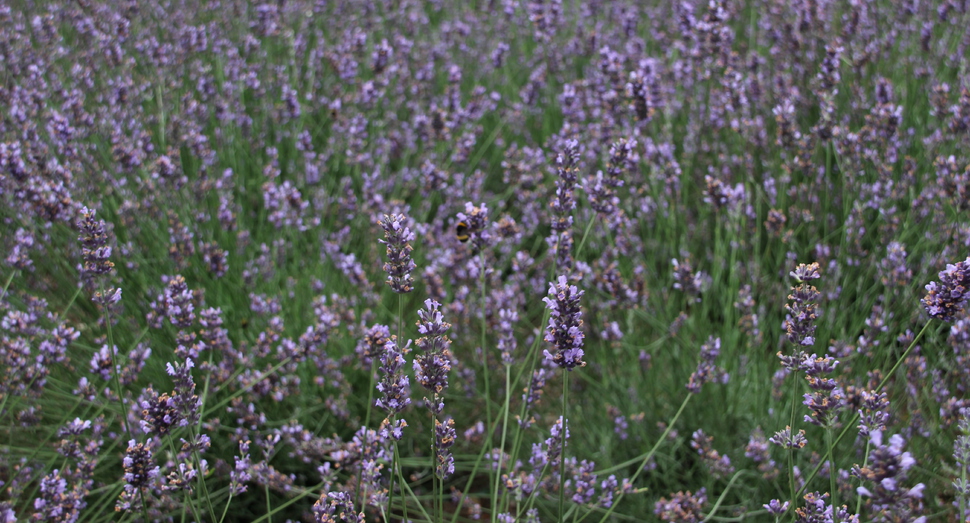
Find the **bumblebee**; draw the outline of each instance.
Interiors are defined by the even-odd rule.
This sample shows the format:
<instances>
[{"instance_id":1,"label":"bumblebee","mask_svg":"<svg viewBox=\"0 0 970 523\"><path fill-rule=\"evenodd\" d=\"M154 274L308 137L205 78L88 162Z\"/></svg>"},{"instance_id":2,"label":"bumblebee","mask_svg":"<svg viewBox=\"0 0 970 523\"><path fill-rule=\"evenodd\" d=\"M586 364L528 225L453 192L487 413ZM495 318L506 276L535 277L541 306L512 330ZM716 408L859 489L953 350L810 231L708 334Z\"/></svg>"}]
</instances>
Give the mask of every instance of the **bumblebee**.
<instances>
[{"instance_id":1,"label":"bumblebee","mask_svg":"<svg viewBox=\"0 0 970 523\"><path fill-rule=\"evenodd\" d=\"M470 239L470 235L469 228L467 222L462 221L457 224L456 229L456 236L459 241L463 243L468 241Z\"/></svg>"}]
</instances>

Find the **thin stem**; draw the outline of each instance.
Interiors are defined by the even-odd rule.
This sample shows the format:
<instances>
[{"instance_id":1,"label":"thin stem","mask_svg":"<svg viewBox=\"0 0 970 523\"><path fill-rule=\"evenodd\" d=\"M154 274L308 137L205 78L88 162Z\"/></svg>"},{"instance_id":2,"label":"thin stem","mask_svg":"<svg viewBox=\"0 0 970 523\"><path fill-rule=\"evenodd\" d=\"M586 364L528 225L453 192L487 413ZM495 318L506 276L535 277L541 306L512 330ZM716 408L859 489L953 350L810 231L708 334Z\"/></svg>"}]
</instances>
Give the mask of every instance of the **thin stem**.
<instances>
[{"instance_id":1,"label":"thin stem","mask_svg":"<svg viewBox=\"0 0 970 523\"><path fill-rule=\"evenodd\" d=\"M587 239L589 233L595 221L595 214L588 222L582 238L580 244L576 250L575 255L578 259L579 254L582 250L584 246Z\"/></svg>"},{"instance_id":2,"label":"thin stem","mask_svg":"<svg viewBox=\"0 0 970 523\"><path fill-rule=\"evenodd\" d=\"M794 466L794 449L789 446L787 454L788 460L789 483L790 497L792 505L792 515L793 521L795 516L794 509L796 494ZM794 428L795 411L797 403L797 397L798 385L797 376L792 372L795 381L792 386L790 415L789 430L793 432Z\"/></svg>"},{"instance_id":3,"label":"thin stem","mask_svg":"<svg viewBox=\"0 0 970 523\"><path fill-rule=\"evenodd\" d=\"M268 484L264 486L264 492L266 503L266 507L268 519L269 522L272 523L272 516L273 512L271 507L271 503Z\"/></svg>"},{"instance_id":4,"label":"thin stem","mask_svg":"<svg viewBox=\"0 0 970 523\"><path fill-rule=\"evenodd\" d=\"M431 437L432 445L431 460L432 482L432 491L436 496L433 504L433 521L442 521L442 515L439 511L439 505L438 501L441 496L438 489L443 489L441 485L442 481L437 475L438 456L436 432L437 415L432 409ZM439 403L437 392L432 396L433 406L437 406Z\"/></svg>"},{"instance_id":5,"label":"thin stem","mask_svg":"<svg viewBox=\"0 0 970 523\"><path fill-rule=\"evenodd\" d=\"M559 462L560 462L559 508L559 521L562 523L564 511L564 487L566 471L566 450L568 435L567 423L568 393L568 382L569 370L563 369L563 395L561 445L562 445Z\"/></svg>"},{"instance_id":6,"label":"thin stem","mask_svg":"<svg viewBox=\"0 0 970 523\"><path fill-rule=\"evenodd\" d=\"M12 270L3 287L2 292L0 292L0 300L3 300L6 296L7 291L15 275L19 274L20 270Z\"/></svg>"},{"instance_id":7,"label":"thin stem","mask_svg":"<svg viewBox=\"0 0 970 523\"><path fill-rule=\"evenodd\" d=\"M867 440L862 468L866 468L868 465L868 460L871 442ZM854 513L858 515L860 513L862 502L862 496L857 496L857 500L856 507ZM862 482L861 477L859 481L861 487Z\"/></svg>"},{"instance_id":8,"label":"thin stem","mask_svg":"<svg viewBox=\"0 0 970 523\"><path fill-rule=\"evenodd\" d=\"M832 519L833 523L839 523L838 514L838 492L836 484L837 467L833 458L829 458L830 497L832 510ZM825 438L830 456L834 456L834 445L832 439L834 428L828 426L825 430Z\"/></svg>"},{"instance_id":9,"label":"thin stem","mask_svg":"<svg viewBox=\"0 0 970 523\"><path fill-rule=\"evenodd\" d=\"M492 421L489 366L488 361L488 351L486 343L487 327L486 311L487 307L486 292L486 277L485 254L483 249L479 252L480 262L481 315L481 354L485 389L486 425L487 431L483 448L487 449L491 447L494 428ZM493 482L497 484L499 476L491 467L485 468L489 473Z\"/></svg>"},{"instance_id":10,"label":"thin stem","mask_svg":"<svg viewBox=\"0 0 970 523\"><path fill-rule=\"evenodd\" d=\"M506 443L506 437L508 426L508 419L510 404L511 388L511 373L509 365L505 365L505 399L503 407L503 416L501 442L499 449L498 465L496 470L493 491L492 502L494 506L498 507L498 510L493 510L491 520L495 522L498 512L504 508L499 502L499 498L498 493L504 458L504 451Z\"/></svg>"},{"instance_id":11,"label":"thin stem","mask_svg":"<svg viewBox=\"0 0 970 523\"><path fill-rule=\"evenodd\" d=\"M129 438L134 438L128 420L128 411L124 397L120 381L120 363L118 360L119 354L115 349L110 314L110 304L104 303L102 305L108 340L108 349L111 360L111 372L113 385L122 407L122 421ZM106 296L103 282L100 288L101 292L101 296Z\"/></svg>"},{"instance_id":12,"label":"thin stem","mask_svg":"<svg viewBox=\"0 0 970 523\"><path fill-rule=\"evenodd\" d=\"M219 523L223 523L225 519L229 507L233 498L233 494L234 493L230 492L228 498L227 498L225 506L221 516L219 519Z\"/></svg>"},{"instance_id":13,"label":"thin stem","mask_svg":"<svg viewBox=\"0 0 970 523\"><path fill-rule=\"evenodd\" d=\"M738 470L732 477L706 516L701 522L704 523L711 520L727 494L730 490L734 482L746 471L742 470Z\"/></svg>"}]
</instances>

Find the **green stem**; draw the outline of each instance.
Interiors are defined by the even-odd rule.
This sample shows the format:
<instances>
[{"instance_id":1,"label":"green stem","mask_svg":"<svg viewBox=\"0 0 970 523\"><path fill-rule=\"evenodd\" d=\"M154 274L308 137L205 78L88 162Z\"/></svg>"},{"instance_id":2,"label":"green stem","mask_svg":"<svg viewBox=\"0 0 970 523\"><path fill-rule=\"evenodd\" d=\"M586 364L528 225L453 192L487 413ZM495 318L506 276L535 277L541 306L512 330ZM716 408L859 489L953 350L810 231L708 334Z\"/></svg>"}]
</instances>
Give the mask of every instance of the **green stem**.
<instances>
[{"instance_id":1,"label":"green stem","mask_svg":"<svg viewBox=\"0 0 970 523\"><path fill-rule=\"evenodd\" d=\"M746 471L742 470L736 472L729 481L715 503L711 508L706 517L701 522L705 523L711 520L727 494L730 490L733 483Z\"/></svg>"},{"instance_id":2,"label":"green stem","mask_svg":"<svg viewBox=\"0 0 970 523\"><path fill-rule=\"evenodd\" d=\"M233 495L231 491L226 501L226 504L220 518L219 519L219 523L223 523L223 521L224 521L233 497Z\"/></svg>"},{"instance_id":3,"label":"green stem","mask_svg":"<svg viewBox=\"0 0 970 523\"><path fill-rule=\"evenodd\" d=\"M436 432L437 415L432 409L431 439L432 443L431 461L432 483L432 491L435 495L433 506L433 521L442 521L443 515L439 510L439 501L442 496L443 486L442 487L443 480L438 477L437 469L438 463L438 456ZM432 401L434 406L439 404L438 393L434 393Z\"/></svg>"},{"instance_id":4,"label":"green stem","mask_svg":"<svg viewBox=\"0 0 970 523\"><path fill-rule=\"evenodd\" d=\"M487 431L483 448L487 449L491 447L494 428L492 422L489 367L488 360L488 348L486 344L487 326L486 310L487 306L486 293L486 271L484 250L479 252L480 260L480 278L481 300L481 353L483 372L483 378L485 391L486 421L486 425ZM490 477L494 482L498 476L491 467L487 467Z\"/></svg>"},{"instance_id":5,"label":"green stem","mask_svg":"<svg viewBox=\"0 0 970 523\"><path fill-rule=\"evenodd\" d=\"M506 437L508 426L508 416L510 407L511 385L511 373L509 365L505 365L505 399L503 407L503 416L501 440L499 451L498 466L496 470L494 483L492 500L493 506L498 507L498 510L492 510L491 522L495 522L498 512L504 508L499 501L499 487L501 480L504 457L504 451L506 443Z\"/></svg>"},{"instance_id":6,"label":"green stem","mask_svg":"<svg viewBox=\"0 0 970 523\"><path fill-rule=\"evenodd\" d=\"M588 222L582 238L580 244L576 250L575 256L578 260L579 254L583 248L587 239L589 233L595 221L595 214Z\"/></svg>"},{"instance_id":7,"label":"green stem","mask_svg":"<svg viewBox=\"0 0 970 523\"><path fill-rule=\"evenodd\" d=\"M389 491L388 512L385 516L385 521L390 521L393 511L394 487L394 483L395 479L403 485L404 481L401 464L399 457L399 446L396 439L393 444L393 453L391 483L389 487ZM407 503L402 491L402 510L404 517L404 521L408 521Z\"/></svg>"},{"instance_id":8,"label":"green stem","mask_svg":"<svg viewBox=\"0 0 970 523\"><path fill-rule=\"evenodd\" d=\"M398 445L397 441L394 441L392 447L393 454L392 459L392 468L389 482L388 493L388 514L383 515L385 523L389 521L388 517L393 511L393 506L395 482L398 476L399 457L398 450ZM355 509L360 506L360 478L358 477L356 492L357 490L356 496Z\"/></svg>"},{"instance_id":9,"label":"green stem","mask_svg":"<svg viewBox=\"0 0 970 523\"><path fill-rule=\"evenodd\" d=\"M866 468L868 464L868 460L870 449L871 442L867 440L862 468ZM860 513L862 504L862 496L857 496L857 501L855 511L854 513L858 515ZM863 480L860 477L859 483L861 487L861 485Z\"/></svg>"},{"instance_id":10,"label":"green stem","mask_svg":"<svg viewBox=\"0 0 970 523\"><path fill-rule=\"evenodd\" d=\"M559 462L560 462L559 508L559 521L562 523L564 512L564 487L566 472L566 451L568 435L567 420L568 396L568 378L570 371L563 368L563 400L562 415L561 450Z\"/></svg>"},{"instance_id":11,"label":"green stem","mask_svg":"<svg viewBox=\"0 0 970 523\"><path fill-rule=\"evenodd\" d=\"M128 420L128 411L120 381L121 363L118 361L120 353L116 353L111 325L110 312L110 304L105 303L101 305L104 313L104 319L107 332L108 342L108 349L111 360L111 372L113 385L122 407L122 421L129 438L133 439L133 435ZM102 297L106 296L103 283L100 288Z\"/></svg>"},{"instance_id":12,"label":"green stem","mask_svg":"<svg viewBox=\"0 0 970 523\"><path fill-rule=\"evenodd\" d=\"M269 523L272 523L272 516L273 512L272 510L268 484L264 486L264 494L266 502L266 509Z\"/></svg>"},{"instance_id":13,"label":"green stem","mask_svg":"<svg viewBox=\"0 0 970 523\"><path fill-rule=\"evenodd\" d=\"M794 466L794 449L789 447L787 452L788 462L789 484L790 496L793 511L796 502L796 492ZM795 413L797 402L798 383L796 374L792 373L795 383L793 383L791 390L791 400L790 419L788 427L792 434L795 431L794 426ZM792 517L794 521L795 514L792 510Z\"/></svg>"},{"instance_id":14,"label":"green stem","mask_svg":"<svg viewBox=\"0 0 970 523\"><path fill-rule=\"evenodd\" d=\"M828 450L828 454L833 457L829 459L830 500L832 509L832 519L833 523L839 523L838 514L838 492L836 482L836 478L838 470L834 459L834 445L832 439L834 428L828 426L825 430L825 438Z\"/></svg>"},{"instance_id":15,"label":"green stem","mask_svg":"<svg viewBox=\"0 0 970 523\"><path fill-rule=\"evenodd\" d=\"M15 275L19 274L19 270L12 270L3 287L2 292L0 292L0 300L3 300L6 296L7 291Z\"/></svg>"}]
</instances>

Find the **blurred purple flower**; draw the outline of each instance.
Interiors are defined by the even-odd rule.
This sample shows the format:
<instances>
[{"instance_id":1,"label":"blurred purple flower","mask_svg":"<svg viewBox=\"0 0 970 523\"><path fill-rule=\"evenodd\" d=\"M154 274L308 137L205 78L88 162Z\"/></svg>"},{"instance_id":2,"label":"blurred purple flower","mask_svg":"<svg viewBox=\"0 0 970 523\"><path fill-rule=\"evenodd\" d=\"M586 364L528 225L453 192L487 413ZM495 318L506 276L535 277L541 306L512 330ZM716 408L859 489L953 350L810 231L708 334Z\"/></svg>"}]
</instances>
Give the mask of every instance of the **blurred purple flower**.
<instances>
[{"instance_id":1,"label":"blurred purple flower","mask_svg":"<svg viewBox=\"0 0 970 523\"><path fill-rule=\"evenodd\" d=\"M106 274L112 271L115 264L109 260L113 250L108 244L108 235L104 221L95 219L96 212L84 206L80 212L81 216L76 225L80 232L78 239L82 248L82 256L84 263L82 269L82 278L86 279L96 275Z\"/></svg>"},{"instance_id":2,"label":"blurred purple flower","mask_svg":"<svg viewBox=\"0 0 970 523\"><path fill-rule=\"evenodd\" d=\"M874 521L894 522L899 521L911 521L915 523L922 523L927 518L918 515L922 510L922 502L924 485L919 483L912 487L904 487L909 471L917 463L910 453L902 451L906 441L899 435L892 435L888 445L883 444L883 431L872 431L870 435L871 449L869 455L869 465L861 468L853 466L852 475L871 484L869 487L861 486L857 488L858 495L869 498L874 514Z\"/></svg>"},{"instance_id":3,"label":"blurred purple flower","mask_svg":"<svg viewBox=\"0 0 970 523\"><path fill-rule=\"evenodd\" d=\"M715 381L722 383L727 383L729 376L724 370L716 366L714 362L720 352L721 339L710 336L707 342L702 345L700 352L700 360L696 371L690 377L687 386L688 391L695 394L699 393L703 385L710 382Z\"/></svg>"},{"instance_id":4,"label":"blurred purple flower","mask_svg":"<svg viewBox=\"0 0 970 523\"><path fill-rule=\"evenodd\" d=\"M947 264L946 269L939 273L940 283L933 281L925 286L927 293L921 301L924 308L929 315L947 322L952 322L955 318L957 313L961 312L968 297L968 287L970 287L970 256L966 260L953 264Z\"/></svg>"},{"instance_id":5,"label":"blurred purple flower","mask_svg":"<svg viewBox=\"0 0 970 523\"><path fill-rule=\"evenodd\" d=\"M654 514L658 516L661 521L676 523L698 523L704 519L702 511L707 502L706 492L706 488L702 488L694 495L690 491L673 494L669 500L663 497L655 503Z\"/></svg>"}]
</instances>

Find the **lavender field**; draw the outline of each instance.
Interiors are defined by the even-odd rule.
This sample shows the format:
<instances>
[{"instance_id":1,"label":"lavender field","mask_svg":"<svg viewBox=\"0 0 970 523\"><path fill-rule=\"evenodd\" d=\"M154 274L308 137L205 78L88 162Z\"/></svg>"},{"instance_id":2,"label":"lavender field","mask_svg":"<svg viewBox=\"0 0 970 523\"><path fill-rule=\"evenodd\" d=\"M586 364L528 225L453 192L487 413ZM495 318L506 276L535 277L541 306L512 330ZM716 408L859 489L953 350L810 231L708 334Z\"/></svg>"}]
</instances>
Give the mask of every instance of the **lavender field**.
<instances>
[{"instance_id":1,"label":"lavender field","mask_svg":"<svg viewBox=\"0 0 970 523\"><path fill-rule=\"evenodd\" d=\"M0 522L346 522L970 522L970 204L970 0L543 1L395 2L282 0L256 4L239 0L0 0L0 373Z\"/></svg>"}]
</instances>

